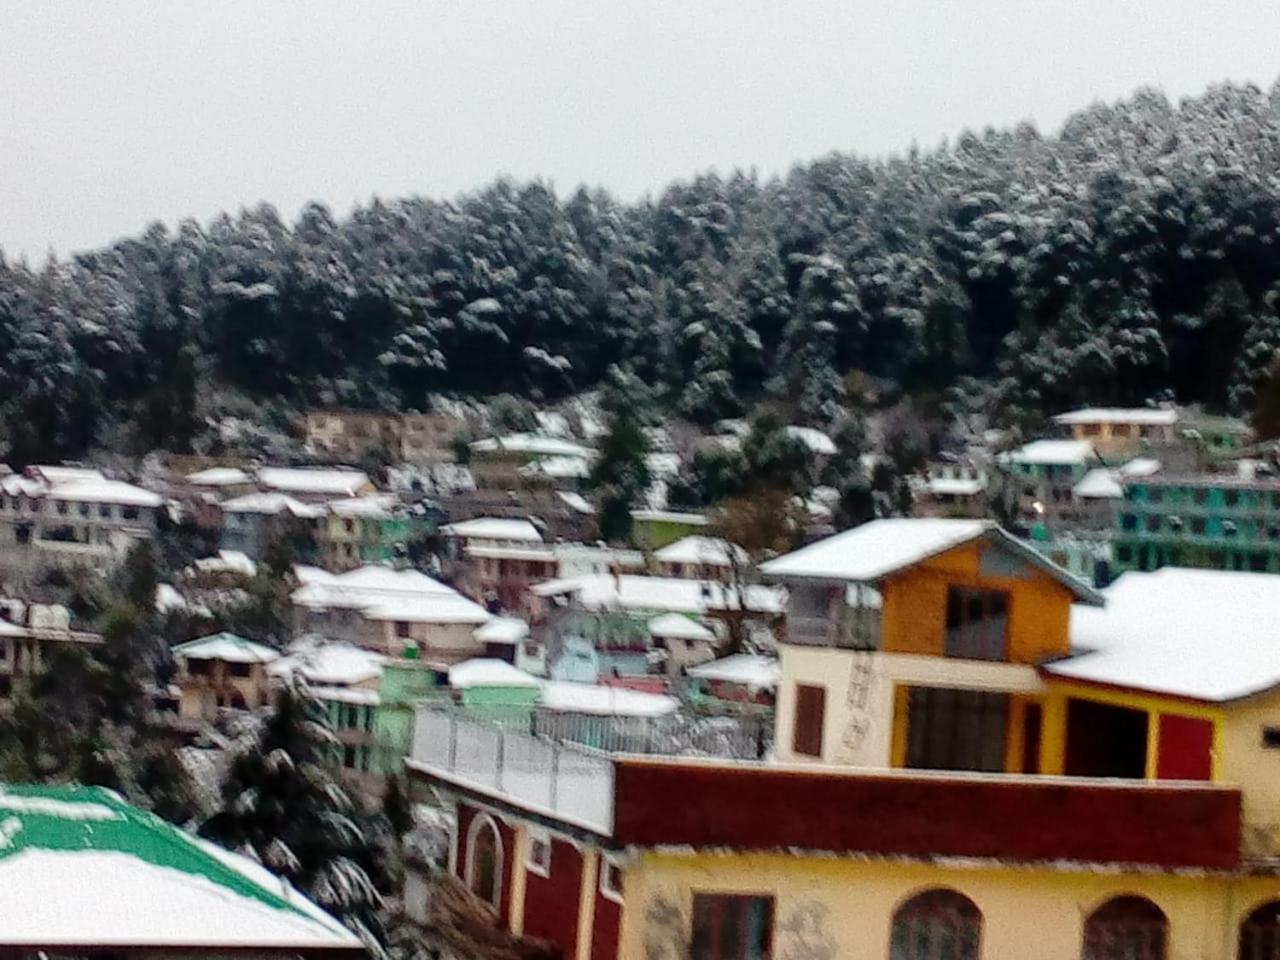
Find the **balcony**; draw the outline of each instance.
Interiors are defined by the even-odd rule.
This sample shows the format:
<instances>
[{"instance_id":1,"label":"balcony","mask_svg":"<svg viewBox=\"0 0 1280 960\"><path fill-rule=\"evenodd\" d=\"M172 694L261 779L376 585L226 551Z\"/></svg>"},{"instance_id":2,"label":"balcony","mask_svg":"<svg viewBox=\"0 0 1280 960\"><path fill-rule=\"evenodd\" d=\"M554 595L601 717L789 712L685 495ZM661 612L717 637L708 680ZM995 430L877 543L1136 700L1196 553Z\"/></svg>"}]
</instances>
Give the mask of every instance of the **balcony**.
<instances>
[{"instance_id":1,"label":"balcony","mask_svg":"<svg viewBox=\"0 0 1280 960\"><path fill-rule=\"evenodd\" d=\"M450 791L588 831L617 845L698 847L743 850L791 849L905 858L961 857L1016 862L1060 861L1087 864L1124 864L1166 869L1235 870L1241 862L1241 794L1237 789L1200 783L1119 781L1097 779L801 767L771 763L599 753L424 708L419 708L414 748L407 765L414 777Z\"/></svg>"}]
</instances>

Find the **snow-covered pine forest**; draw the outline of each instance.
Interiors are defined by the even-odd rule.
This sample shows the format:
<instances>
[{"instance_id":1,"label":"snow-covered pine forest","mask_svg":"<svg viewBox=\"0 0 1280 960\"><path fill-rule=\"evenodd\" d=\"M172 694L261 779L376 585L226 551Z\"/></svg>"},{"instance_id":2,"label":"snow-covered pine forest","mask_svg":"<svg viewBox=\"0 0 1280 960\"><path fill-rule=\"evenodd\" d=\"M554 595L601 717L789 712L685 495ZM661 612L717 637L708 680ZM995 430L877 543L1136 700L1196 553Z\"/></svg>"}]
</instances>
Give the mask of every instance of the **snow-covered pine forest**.
<instances>
[{"instance_id":1,"label":"snow-covered pine forest","mask_svg":"<svg viewBox=\"0 0 1280 960\"><path fill-rule=\"evenodd\" d=\"M586 188L561 197L548 184L498 181L457 200L376 199L344 220L313 204L292 225L267 206L169 228L160 224L107 248L41 264L0 260L0 453L13 464L80 456L110 434L136 449L186 449L204 427L197 405L211 393L247 397L267 412L316 404L418 409L429 393L515 393L546 401L596 385L614 363L658 388L669 410L700 423L744 413L765 396L789 407L797 421L827 426L852 383L936 396L950 389L996 397L1005 416L1030 416L1084 402L1130 404L1169 398L1237 412L1246 410L1280 338L1280 92L1221 85L1178 105L1147 89L1122 103L1084 108L1051 137L1028 126L968 133L945 147L877 160L839 152L767 181L748 173L698 176L635 204Z\"/></svg>"}]
</instances>

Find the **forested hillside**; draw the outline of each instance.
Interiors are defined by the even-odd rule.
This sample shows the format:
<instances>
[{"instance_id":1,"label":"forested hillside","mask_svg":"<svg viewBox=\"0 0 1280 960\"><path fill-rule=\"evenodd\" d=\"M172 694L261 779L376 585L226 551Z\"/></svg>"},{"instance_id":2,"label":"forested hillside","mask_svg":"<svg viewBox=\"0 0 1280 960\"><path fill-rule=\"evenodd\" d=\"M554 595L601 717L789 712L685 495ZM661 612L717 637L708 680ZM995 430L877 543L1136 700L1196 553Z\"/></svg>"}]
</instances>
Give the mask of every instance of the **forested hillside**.
<instances>
[{"instance_id":1,"label":"forested hillside","mask_svg":"<svg viewBox=\"0 0 1280 960\"><path fill-rule=\"evenodd\" d=\"M878 161L840 154L799 166L782 180L705 176L671 186L655 199L629 205L602 191L580 190L562 200L547 185L497 182L455 201L413 198L372 202L341 222L318 204L287 225L270 206L149 231L109 248L40 266L0 262L0 452L13 462L80 454L122 422L138 447L184 449L201 429L195 401L217 387L261 401L415 408L431 393L519 393L549 400L597 384L610 364L621 364L662 389L671 409L698 422L739 414L766 395L793 406L796 417L819 425L830 419L849 384L870 382L935 393L952 386L1000 399L1008 416L1080 403L1136 403L1170 397L1219 409L1245 410L1280 338L1280 94L1223 85L1175 107L1159 92L1141 91L1126 103L1088 108L1049 139L1028 126L966 135L945 148Z\"/></svg>"}]
</instances>

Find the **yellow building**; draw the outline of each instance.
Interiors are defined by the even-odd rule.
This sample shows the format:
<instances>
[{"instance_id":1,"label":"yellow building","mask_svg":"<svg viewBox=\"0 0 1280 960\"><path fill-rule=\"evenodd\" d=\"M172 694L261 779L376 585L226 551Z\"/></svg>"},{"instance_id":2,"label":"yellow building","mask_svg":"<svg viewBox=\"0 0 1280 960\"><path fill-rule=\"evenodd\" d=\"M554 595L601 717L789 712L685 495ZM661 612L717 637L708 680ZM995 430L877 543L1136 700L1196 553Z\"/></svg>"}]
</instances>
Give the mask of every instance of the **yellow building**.
<instances>
[{"instance_id":1,"label":"yellow building","mask_svg":"<svg viewBox=\"0 0 1280 960\"><path fill-rule=\"evenodd\" d=\"M270 698L270 680L266 666L280 657L276 650L226 632L189 641L171 649L178 668L174 681L180 692L179 715L185 718L208 720L215 718L219 709L255 709L266 704Z\"/></svg>"},{"instance_id":2,"label":"yellow building","mask_svg":"<svg viewBox=\"0 0 1280 960\"><path fill-rule=\"evenodd\" d=\"M1268 633L1280 615L1280 577L1185 570L1128 575L1103 594L1080 583L989 522L895 519L865 525L764 565L764 574L790 588L787 636L781 645L775 759L758 763L599 755L487 733L422 711L410 771L458 801L459 825L451 862L459 878L491 901L507 929L554 939L571 958L943 960L1276 960L1280 951L1280 647ZM569 921L546 923L552 903Z\"/></svg>"}]
</instances>

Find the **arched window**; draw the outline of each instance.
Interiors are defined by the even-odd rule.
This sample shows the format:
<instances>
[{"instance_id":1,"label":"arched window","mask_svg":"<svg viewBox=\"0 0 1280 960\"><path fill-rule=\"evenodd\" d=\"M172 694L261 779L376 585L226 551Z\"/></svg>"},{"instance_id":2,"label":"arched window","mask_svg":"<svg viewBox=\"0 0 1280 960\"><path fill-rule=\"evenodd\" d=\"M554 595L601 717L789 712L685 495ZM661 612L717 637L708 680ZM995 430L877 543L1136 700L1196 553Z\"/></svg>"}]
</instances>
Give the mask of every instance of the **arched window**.
<instances>
[{"instance_id":1,"label":"arched window","mask_svg":"<svg viewBox=\"0 0 1280 960\"><path fill-rule=\"evenodd\" d=\"M982 914L972 901L954 890L935 889L920 893L903 903L894 913L892 927L889 960L978 960L980 947Z\"/></svg>"},{"instance_id":2,"label":"arched window","mask_svg":"<svg viewBox=\"0 0 1280 960\"><path fill-rule=\"evenodd\" d=\"M502 841L495 822L489 815L478 815L473 820L468 830L466 866L466 882L469 889L478 896L496 908L500 906L503 859Z\"/></svg>"},{"instance_id":3,"label":"arched window","mask_svg":"<svg viewBox=\"0 0 1280 960\"><path fill-rule=\"evenodd\" d=\"M1241 924L1237 960L1280 960L1280 901L1271 901L1256 908Z\"/></svg>"},{"instance_id":4,"label":"arched window","mask_svg":"<svg viewBox=\"0 0 1280 960\"><path fill-rule=\"evenodd\" d=\"M1165 960L1167 940L1167 920L1162 910L1148 899L1138 896L1126 895L1110 899L1094 910L1085 923L1082 960Z\"/></svg>"}]
</instances>

